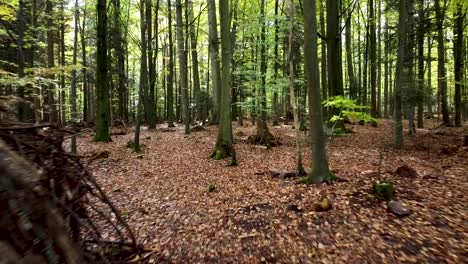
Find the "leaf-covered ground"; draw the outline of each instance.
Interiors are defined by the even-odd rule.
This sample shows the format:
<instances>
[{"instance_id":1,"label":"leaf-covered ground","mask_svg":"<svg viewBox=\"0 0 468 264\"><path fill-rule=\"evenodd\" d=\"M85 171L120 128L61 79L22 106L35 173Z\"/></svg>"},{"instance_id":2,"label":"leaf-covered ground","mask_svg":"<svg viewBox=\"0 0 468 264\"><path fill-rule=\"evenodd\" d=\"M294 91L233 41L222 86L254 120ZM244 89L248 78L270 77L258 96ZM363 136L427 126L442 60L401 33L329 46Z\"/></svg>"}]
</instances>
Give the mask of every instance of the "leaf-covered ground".
<instances>
[{"instance_id":1,"label":"leaf-covered ground","mask_svg":"<svg viewBox=\"0 0 468 264\"><path fill-rule=\"evenodd\" d=\"M110 157L92 162L91 170L134 229L139 241L159 253L152 255L152 262L187 263L311 263L468 263L468 147L463 147L463 135L468 135L467 129L418 129L415 138L405 138L406 149L397 151L390 148L392 128L389 122L383 121L378 128L354 126L354 133L337 138L329 145L328 152L331 169L340 177L350 181L318 185L298 185L295 179L282 179L256 174L270 169L293 170L295 162L294 132L290 126L272 127L271 131L283 144L270 150L245 143L246 137L254 132L254 126L235 127L236 148L239 163L238 167L226 167L227 162L208 159L216 139L216 126L184 137L181 127L175 132L162 132L161 128L142 132L143 153L137 154L124 146L134 135L114 135L112 143L94 143L90 134L79 138L79 154L91 154L106 150L110 152ZM413 212L409 217L399 218L388 212L386 203L378 201L368 191L379 176L381 180L393 180L398 196ZM311 206L325 194L333 203L333 210L326 212L314 212ZM407 165L419 172L416 178L401 177L394 172L401 165ZM309 150L305 147L305 165L311 164ZM216 186L216 192L208 193L208 185Z\"/></svg>"}]
</instances>

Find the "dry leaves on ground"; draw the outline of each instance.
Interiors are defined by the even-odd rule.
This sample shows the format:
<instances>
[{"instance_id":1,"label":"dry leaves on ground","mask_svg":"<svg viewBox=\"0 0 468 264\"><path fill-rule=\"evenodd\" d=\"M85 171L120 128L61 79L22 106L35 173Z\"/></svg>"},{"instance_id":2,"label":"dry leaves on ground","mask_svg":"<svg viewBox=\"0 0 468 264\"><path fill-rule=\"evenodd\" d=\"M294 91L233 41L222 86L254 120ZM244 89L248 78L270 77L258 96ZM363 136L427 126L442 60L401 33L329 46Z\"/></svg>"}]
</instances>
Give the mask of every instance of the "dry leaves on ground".
<instances>
[{"instance_id":1,"label":"dry leaves on ground","mask_svg":"<svg viewBox=\"0 0 468 264\"><path fill-rule=\"evenodd\" d=\"M215 161L208 158L216 138L216 127L211 127L185 137L181 128L171 133L162 133L160 129L142 131L143 153L137 154L124 146L134 134L114 135L112 143L93 143L89 134L79 138L79 150L82 155L109 151L109 157L93 162L90 166L97 179L126 217L139 241L159 252L151 262L188 263L198 262L239 263L365 263L468 263L467 164L468 148L461 147L466 130L447 129L440 133L432 129L420 129L414 138L405 138L407 147L401 151L390 148L392 129L390 123L383 121L378 128L356 126L353 133L335 139L328 148L330 167L338 176L349 180L328 185L298 185L295 179L274 178L258 173L271 169L294 170L295 159L294 132L290 126L272 127L270 131L284 143L270 150L247 144L241 137L235 136L239 167L226 167L227 161ZM412 215L400 219L388 212L386 203L379 201L369 193L372 183L379 179L393 181L398 198L412 210ZM315 212L312 205L325 194L333 204L333 209L326 212ZM397 176L395 169L405 164L419 172L415 178ZM255 126L235 127L235 135L252 135ZM304 164L310 164L310 153L306 148ZM208 191L209 186L216 186L212 192Z\"/></svg>"}]
</instances>

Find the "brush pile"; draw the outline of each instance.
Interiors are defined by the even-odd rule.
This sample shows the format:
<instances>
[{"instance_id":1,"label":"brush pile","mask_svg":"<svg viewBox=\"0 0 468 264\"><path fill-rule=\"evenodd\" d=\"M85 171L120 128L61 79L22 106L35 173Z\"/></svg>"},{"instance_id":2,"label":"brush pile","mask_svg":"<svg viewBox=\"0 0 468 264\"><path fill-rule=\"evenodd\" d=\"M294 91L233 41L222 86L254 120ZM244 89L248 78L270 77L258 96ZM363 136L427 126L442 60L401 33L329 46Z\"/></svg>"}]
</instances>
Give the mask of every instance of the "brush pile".
<instances>
[{"instance_id":1,"label":"brush pile","mask_svg":"<svg viewBox=\"0 0 468 264\"><path fill-rule=\"evenodd\" d=\"M134 235L118 211L80 161L80 157L64 151L63 142L70 132L50 124L40 125L6 122L0 118L0 250L4 263L118 263L142 260L143 247L136 244Z\"/></svg>"}]
</instances>

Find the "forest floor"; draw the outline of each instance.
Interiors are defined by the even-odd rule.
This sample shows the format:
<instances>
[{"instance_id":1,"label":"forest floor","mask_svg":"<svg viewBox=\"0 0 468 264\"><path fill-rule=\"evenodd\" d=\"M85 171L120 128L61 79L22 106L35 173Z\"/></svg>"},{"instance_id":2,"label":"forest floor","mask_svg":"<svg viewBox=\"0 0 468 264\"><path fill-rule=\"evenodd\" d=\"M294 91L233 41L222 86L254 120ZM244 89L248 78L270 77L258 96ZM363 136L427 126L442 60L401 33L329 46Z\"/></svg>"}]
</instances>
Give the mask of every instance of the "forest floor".
<instances>
[{"instance_id":1,"label":"forest floor","mask_svg":"<svg viewBox=\"0 0 468 264\"><path fill-rule=\"evenodd\" d=\"M415 138L405 138L406 147L402 150L395 150L389 147L391 143L392 127L389 121L383 120L377 128L366 126L353 126L354 133L338 137L328 147L330 167L338 176L349 180L332 184L310 185L297 184L297 179L283 179L257 174L271 169L294 170L295 162L294 130L289 126L270 127L272 132L283 144L270 150L246 143L246 137L254 133L255 126L234 127L239 167L226 167L227 160L216 161L208 158L213 148L217 133L215 125L185 137L181 127L174 132L162 132L162 128L142 131L141 142L145 145L141 154L134 153L124 145L134 136L130 131L125 135L113 135L113 143L94 143L90 134L79 137L79 153L86 155L108 150L111 156L91 163L90 169L133 228L138 241L156 250L150 262L169 263L311 263L468 263L468 147L463 147L463 135L468 135L467 127L437 129L427 120L428 129L418 129ZM386 203L377 200L369 192L373 183L380 178L393 181L398 198L412 210L411 216L400 218L388 212ZM314 212L311 206L325 194L333 203L333 209L327 212ZM394 171L404 164L416 169L418 175L414 178L398 176ZM305 147L304 164L310 165L309 148ZM216 192L208 193L209 184L216 186Z\"/></svg>"}]
</instances>

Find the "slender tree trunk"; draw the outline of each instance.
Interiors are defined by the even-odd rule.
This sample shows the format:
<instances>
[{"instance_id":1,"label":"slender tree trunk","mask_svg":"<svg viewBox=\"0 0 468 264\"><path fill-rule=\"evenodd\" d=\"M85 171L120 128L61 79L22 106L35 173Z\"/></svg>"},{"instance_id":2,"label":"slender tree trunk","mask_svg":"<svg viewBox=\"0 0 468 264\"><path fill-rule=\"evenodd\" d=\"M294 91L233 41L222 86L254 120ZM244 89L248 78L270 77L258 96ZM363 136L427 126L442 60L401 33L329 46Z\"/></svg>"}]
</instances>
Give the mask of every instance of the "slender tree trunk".
<instances>
[{"instance_id":1,"label":"slender tree trunk","mask_svg":"<svg viewBox=\"0 0 468 264\"><path fill-rule=\"evenodd\" d=\"M275 29L274 36L275 41L274 46L274 76L275 82L277 85L277 80L279 76L278 72L280 67L279 60L279 23L278 18L279 0L275 0L275 16L274 25ZM278 108L278 88L276 85L273 92L272 110L273 114L273 126L275 126L279 125L278 119L279 113Z\"/></svg>"},{"instance_id":2,"label":"slender tree trunk","mask_svg":"<svg viewBox=\"0 0 468 264\"><path fill-rule=\"evenodd\" d=\"M427 69L428 73L427 80L427 97L426 95L427 101L427 105L430 118L431 117L433 117L433 100L432 79L432 66L431 68L432 62L432 46L433 40L429 33L428 35L427 42L428 42L428 46L427 65Z\"/></svg>"},{"instance_id":3,"label":"slender tree trunk","mask_svg":"<svg viewBox=\"0 0 468 264\"><path fill-rule=\"evenodd\" d=\"M419 0L419 9L418 13L419 25L417 35L417 45L418 57L417 55L418 63L418 76L417 85L418 89L417 94L417 128L423 128L424 126L423 105L424 107L424 61L425 63L424 56L424 43L425 25L425 21L424 0Z\"/></svg>"},{"instance_id":4,"label":"slender tree trunk","mask_svg":"<svg viewBox=\"0 0 468 264\"><path fill-rule=\"evenodd\" d=\"M25 78L25 73L24 71L25 67L25 58L24 49L25 39L24 41L26 28L25 13L25 0L20 0L18 6L17 14L16 34L17 32L16 40L17 52L16 56L17 64L17 73L19 78ZM18 107L18 121L25 121L27 116L26 109L26 102L20 101ZM24 100L25 97L25 89L24 85L19 85L17 91L17 96Z\"/></svg>"},{"instance_id":5,"label":"slender tree trunk","mask_svg":"<svg viewBox=\"0 0 468 264\"><path fill-rule=\"evenodd\" d=\"M122 39L121 20L121 7L120 0L113 0L114 6L114 17L115 35L114 48L117 58L118 84L118 114L119 118L125 120L123 121L128 121L128 111L126 102L127 86L127 78L125 68L125 53L124 44Z\"/></svg>"},{"instance_id":6,"label":"slender tree trunk","mask_svg":"<svg viewBox=\"0 0 468 264\"><path fill-rule=\"evenodd\" d=\"M407 108L408 124L408 132L410 136L416 134L416 129L414 121L414 113L416 102L417 84L414 77L415 54L414 50L415 42L415 31L414 27L415 25L413 17L414 7L414 0L408 0L406 1L408 13L408 37L406 58L407 66L407 86L404 93L404 102Z\"/></svg>"},{"instance_id":7,"label":"slender tree trunk","mask_svg":"<svg viewBox=\"0 0 468 264\"><path fill-rule=\"evenodd\" d=\"M97 98L96 102L97 106L96 125L96 132L94 138L95 141L107 142L111 141L109 130L109 119L110 115L109 106L108 80L107 55L107 7L106 0L98 0L97 5L97 37L96 80L96 90Z\"/></svg>"},{"instance_id":8,"label":"slender tree trunk","mask_svg":"<svg viewBox=\"0 0 468 264\"><path fill-rule=\"evenodd\" d=\"M462 4L457 2L454 12L454 34L455 38L454 45L454 55L455 63L454 61L455 81L455 92L454 96L455 108L455 127L462 127L462 105L461 101L462 97L461 94L464 85L463 80L463 69L464 65L463 61L464 55L463 32L464 27L463 22L466 15L466 9L462 12Z\"/></svg>"},{"instance_id":9,"label":"slender tree trunk","mask_svg":"<svg viewBox=\"0 0 468 264\"><path fill-rule=\"evenodd\" d=\"M340 36L339 13L339 7L340 1L334 0L327 0L327 41L328 71L328 87L330 90L330 96L344 96L343 87L342 73L341 52L341 40Z\"/></svg>"},{"instance_id":10,"label":"slender tree trunk","mask_svg":"<svg viewBox=\"0 0 468 264\"><path fill-rule=\"evenodd\" d=\"M77 122L78 117L77 116L77 109L76 105L77 95L77 74L76 69L72 69L72 79L70 95L71 114L72 122ZM79 15L78 0L75 1L74 22L74 36L73 55L73 59L72 63L75 68L77 64L78 39ZM76 154L77 152L76 138L74 135L71 139L71 151Z\"/></svg>"},{"instance_id":11,"label":"slender tree trunk","mask_svg":"<svg viewBox=\"0 0 468 264\"><path fill-rule=\"evenodd\" d=\"M267 121L267 113L266 90L266 78L267 68L266 47L267 43L266 42L265 7L265 0L261 0L260 15L261 27L260 46L260 66L261 82L260 97L259 95L260 103L260 115L261 119L257 121L257 129L255 139L255 143L265 145L269 147L271 144L272 136L268 128Z\"/></svg>"},{"instance_id":12,"label":"slender tree trunk","mask_svg":"<svg viewBox=\"0 0 468 264\"><path fill-rule=\"evenodd\" d=\"M389 88L390 82L389 77L390 75L389 70L389 60L390 46L389 31L387 19L386 18L385 27L385 33L384 40L385 38L384 55L384 70L385 74L384 79L384 117L387 118L389 117Z\"/></svg>"},{"instance_id":13,"label":"slender tree trunk","mask_svg":"<svg viewBox=\"0 0 468 264\"><path fill-rule=\"evenodd\" d=\"M190 114L188 92L188 84L187 61L187 52L185 48L184 37L184 31L182 13L182 7L181 0L176 0L176 9L177 31L177 39L179 66L179 74L180 82L179 82L181 93L182 115L183 120L185 125L185 134L190 134Z\"/></svg>"},{"instance_id":14,"label":"slender tree trunk","mask_svg":"<svg viewBox=\"0 0 468 264\"><path fill-rule=\"evenodd\" d=\"M294 74L295 62L295 57L296 53L293 49L297 46L295 36L295 24L294 20L295 14L295 5L294 0L290 0L290 12L289 16L290 20L289 35L289 85L291 105L292 107L294 119L294 124L296 135L296 153L297 171L298 175L304 175L305 171L303 166L302 149L302 139L299 122L299 118L296 98L295 95L295 84L294 86L295 78Z\"/></svg>"},{"instance_id":15,"label":"slender tree trunk","mask_svg":"<svg viewBox=\"0 0 468 264\"><path fill-rule=\"evenodd\" d=\"M87 123L89 119L89 102L88 79L86 49L86 36L85 32L86 22L86 5L83 9L83 16L82 14L83 20L80 35L81 42L82 60L82 71L83 93L83 123Z\"/></svg>"},{"instance_id":16,"label":"slender tree trunk","mask_svg":"<svg viewBox=\"0 0 468 264\"><path fill-rule=\"evenodd\" d=\"M352 44L351 42L352 38L351 29L351 23L352 13L350 10L347 17L345 28L346 42L345 46L346 50L347 70L349 82L349 90L350 98L353 99L357 99L356 86L356 82L354 73L353 60Z\"/></svg>"},{"instance_id":17,"label":"slender tree trunk","mask_svg":"<svg viewBox=\"0 0 468 264\"><path fill-rule=\"evenodd\" d=\"M174 127L174 70L173 41L172 26L172 11L171 4L172 0L168 0L168 22L169 44L169 59L168 63L169 75L167 78L167 111L168 127Z\"/></svg>"},{"instance_id":18,"label":"slender tree trunk","mask_svg":"<svg viewBox=\"0 0 468 264\"><path fill-rule=\"evenodd\" d=\"M447 82L445 62L445 41L443 29L443 24L445 13L445 6L443 7L440 6L440 0L435 0L436 22L437 32L438 54L438 90L440 98L442 111L442 116L444 125L450 126L450 122L448 106L447 93ZM444 0L445 5L446 0Z\"/></svg>"},{"instance_id":19,"label":"slender tree trunk","mask_svg":"<svg viewBox=\"0 0 468 264\"><path fill-rule=\"evenodd\" d=\"M46 33L47 47L47 68L55 68L54 47L54 35L53 14L53 5L52 0L46 0L46 7L45 11L46 15L46 20L47 29ZM44 119L45 120L51 123L55 123L57 120L54 96L54 92L55 88L53 83L49 83L47 88L45 92L44 101L43 105ZM49 80L55 80L55 74L49 73Z\"/></svg>"},{"instance_id":20,"label":"slender tree trunk","mask_svg":"<svg viewBox=\"0 0 468 264\"><path fill-rule=\"evenodd\" d=\"M216 11L215 0L208 0L208 10L209 32L209 48L211 63L211 76L213 91L213 108L211 124L219 124L221 94L220 89L221 89L220 82L220 65L218 51L218 39L217 26Z\"/></svg>"},{"instance_id":21,"label":"slender tree trunk","mask_svg":"<svg viewBox=\"0 0 468 264\"><path fill-rule=\"evenodd\" d=\"M321 182L329 178L329 170L327 158L325 140L322 122L322 111L320 91L319 66L319 63L317 55L317 37L316 4L315 0L304 1L304 47L305 69L305 76L307 80L307 88L309 92L308 102L309 108L309 118L311 130L312 165L312 171L309 177L309 181L315 183Z\"/></svg>"},{"instance_id":22,"label":"slender tree trunk","mask_svg":"<svg viewBox=\"0 0 468 264\"><path fill-rule=\"evenodd\" d=\"M196 107L196 111L195 115L197 120L201 120L203 115L202 112L202 103L200 95L200 80L199 65L198 58L197 43L197 39L198 33L195 28L194 9L193 2L189 1L188 4L190 5L185 8L188 8L189 20L190 42L192 62L192 68L193 90L193 95Z\"/></svg>"},{"instance_id":23,"label":"slender tree trunk","mask_svg":"<svg viewBox=\"0 0 468 264\"><path fill-rule=\"evenodd\" d=\"M149 95L147 99L148 109L147 117L149 128L153 129L156 128L156 116L155 93L156 71L155 67L157 66L153 62L153 56L158 50L153 48L153 38L157 38L157 36L153 36L153 29L152 24L153 26L152 11L153 13L152 4L152 0L147 0L146 5L146 21L147 27L146 25L147 33L147 60L149 81L148 82L148 93Z\"/></svg>"},{"instance_id":24,"label":"slender tree trunk","mask_svg":"<svg viewBox=\"0 0 468 264\"><path fill-rule=\"evenodd\" d=\"M376 24L375 20L376 20L374 13L374 0L369 0L369 29L370 37L369 35L370 49L370 77L371 99L371 113L372 117L377 117L377 98L376 94L377 86L377 70L376 41Z\"/></svg>"},{"instance_id":25,"label":"slender tree trunk","mask_svg":"<svg viewBox=\"0 0 468 264\"><path fill-rule=\"evenodd\" d=\"M322 93L322 97L325 101L328 97L327 66L327 44L325 39L321 39L321 70L320 74L321 74ZM324 1L319 1L320 9L320 30L323 36L326 36L326 30L324 10L325 8L323 4ZM327 108L323 107L323 115L326 120L328 115L327 111Z\"/></svg>"},{"instance_id":26,"label":"slender tree trunk","mask_svg":"<svg viewBox=\"0 0 468 264\"><path fill-rule=\"evenodd\" d=\"M64 2L61 2L61 13L60 36L60 64L62 68L64 68L66 63L65 60L65 26L66 20L65 22L64 6ZM65 70L63 69L61 70L60 79L60 118L61 116L60 121L61 125L66 123L66 103L65 96L66 96L65 91Z\"/></svg>"}]
</instances>

